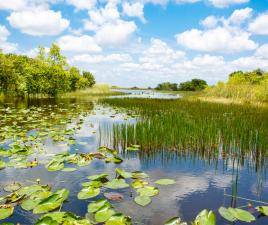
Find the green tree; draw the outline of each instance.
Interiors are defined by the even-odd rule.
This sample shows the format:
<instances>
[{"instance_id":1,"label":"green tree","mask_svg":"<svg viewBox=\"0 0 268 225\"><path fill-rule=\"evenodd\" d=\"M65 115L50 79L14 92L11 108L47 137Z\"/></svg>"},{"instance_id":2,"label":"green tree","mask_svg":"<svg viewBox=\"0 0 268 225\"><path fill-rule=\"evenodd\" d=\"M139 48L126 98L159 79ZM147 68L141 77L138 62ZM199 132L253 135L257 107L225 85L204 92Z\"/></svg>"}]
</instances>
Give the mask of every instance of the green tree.
<instances>
[{"instance_id":1,"label":"green tree","mask_svg":"<svg viewBox=\"0 0 268 225\"><path fill-rule=\"evenodd\" d=\"M85 71L83 72L83 76L86 80L87 78L87 84L88 82L87 86L90 87L94 86L96 82L95 78L92 73Z\"/></svg>"},{"instance_id":2,"label":"green tree","mask_svg":"<svg viewBox=\"0 0 268 225\"><path fill-rule=\"evenodd\" d=\"M178 89L178 85L176 83L164 82L165 83L158 84L156 88L156 90L164 90L173 91L177 91Z\"/></svg>"}]
</instances>

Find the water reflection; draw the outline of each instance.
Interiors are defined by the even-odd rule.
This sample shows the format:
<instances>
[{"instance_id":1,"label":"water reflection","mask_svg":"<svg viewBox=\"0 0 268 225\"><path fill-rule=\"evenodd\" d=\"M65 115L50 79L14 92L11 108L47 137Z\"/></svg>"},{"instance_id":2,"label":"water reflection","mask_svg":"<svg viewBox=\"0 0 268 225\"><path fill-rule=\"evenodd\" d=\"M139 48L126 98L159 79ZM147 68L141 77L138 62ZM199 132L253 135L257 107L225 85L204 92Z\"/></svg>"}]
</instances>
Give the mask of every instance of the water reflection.
<instances>
[{"instance_id":1,"label":"water reflection","mask_svg":"<svg viewBox=\"0 0 268 225\"><path fill-rule=\"evenodd\" d=\"M149 174L149 180L151 184L159 178L170 178L176 180L177 184L160 188L160 194L156 196L148 207L143 208L135 204L128 188L119 191L126 197L123 201L113 203L116 209L132 217L136 224L160 225L172 216L179 216L187 221L191 221L199 211L205 208L217 211L220 206L241 206L247 204L247 201L235 197L244 197L268 202L268 184L265 174L267 166L266 160L257 168L249 161L245 160L241 161L235 158L230 159L217 157L206 154L200 154L188 152L179 152L163 150L148 152L125 152L121 145L120 154L125 161L119 166L127 171L141 170ZM114 123L135 123L136 119L130 117L126 118L125 114L119 114L112 108L98 105L95 101L71 99L57 100L44 100L32 101L24 103L20 101L14 103L10 102L1 103L3 107L26 109L34 106L47 110L49 105L56 105L65 110L54 110L54 117L61 115L68 116L68 110L75 108L76 113L72 112L74 119L72 123L64 125L65 129L71 128L82 117L83 122L75 134L76 143L69 146L60 142L56 143L46 139L44 158L49 158L50 154L68 150L72 152L91 152L96 150L99 146L104 145L112 147L114 145L113 140L112 128ZM87 176L105 172L109 174L110 178L114 178L114 170L119 165L109 164L96 160L86 167L79 167L77 171L70 173L59 172L50 173L43 165L30 169L21 169L7 168L0 171L0 183L1 187L8 183L15 181L29 184L39 178L45 183L51 184L54 190L60 188L68 188L71 194L68 201L63 206L62 211L70 211L82 216L87 212L87 205L89 201L82 201L77 199L77 194L81 189L81 183L88 181ZM38 217L17 207L14 216L4 221L29 225L34 223ZM268 224L268 218L261 218L252 224L261 225ZM218 216L218 225L226 225L225 221ZM234 197L224 196L225 192ZM98 198L104 197L101 194ZM0 191L0 195L5 194Z\"/></svg>"}]
</instances>

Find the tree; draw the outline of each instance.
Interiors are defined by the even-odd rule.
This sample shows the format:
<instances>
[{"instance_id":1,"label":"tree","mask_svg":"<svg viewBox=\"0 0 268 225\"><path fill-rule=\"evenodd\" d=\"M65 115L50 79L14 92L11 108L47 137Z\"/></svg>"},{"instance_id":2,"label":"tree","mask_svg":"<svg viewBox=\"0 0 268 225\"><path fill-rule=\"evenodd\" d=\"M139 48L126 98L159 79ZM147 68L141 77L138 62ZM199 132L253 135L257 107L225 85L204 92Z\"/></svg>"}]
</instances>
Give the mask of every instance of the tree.
<instances>
[{"instance_id":1,"label":"tree","mask_svg":"<svg viewBox=\"0 0 268 225\"><path fill-rule=\"evenodd\" d=\"M199 79L192 79L191 81L187 81L187 82L180 83L179 88L180 91L199 91L204 90L207 86L207 85L206 81Z\"/></svg>"},{"instance_id":2,"label":"tree","mask_svg":"<svg viewBox=\"0 0 268 225\"><path fill-rule=\"evenodd\" d=\"M61 52L60 47L56 44L54 42L50 48L48 56L48 61L53 65L57 65L61 67L64 67L68 65L67 62L66 57L61 54Z\"/></svg>"},{"instance_id":3,"label":"tree","mask_svg":"<svg viewBox=\"0 0 268 225\"><path fill-rule=\"evenodd\" d=\"M156 90L164 90L173 91L177 91L178 89L178 85L176 83L164 82L165 83L158 84L156 88Z\"/></svg>"},{"instance_id":4,"label":"tree","mask_svg":"<svg viewBox=\"0 0 268 225\"><path fill-rule=\"evenodd\" d=\"M90 87L94 86L96 82L94 77L92 73L85 71L83 73L83 77L86 78L88 83L87 86Z\"/></svg>"}]
</instances>

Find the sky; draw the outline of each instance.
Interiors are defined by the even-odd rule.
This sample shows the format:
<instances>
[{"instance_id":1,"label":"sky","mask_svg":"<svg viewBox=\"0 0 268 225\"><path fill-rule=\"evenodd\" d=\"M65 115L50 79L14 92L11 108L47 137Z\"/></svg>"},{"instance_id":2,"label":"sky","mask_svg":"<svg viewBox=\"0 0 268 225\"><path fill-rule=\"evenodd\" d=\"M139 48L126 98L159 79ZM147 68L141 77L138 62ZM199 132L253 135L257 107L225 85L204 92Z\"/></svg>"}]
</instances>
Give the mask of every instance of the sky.
<instances>
[{"instance_id":1,"label":"sky","mask_svg":"<svg viewBox=\"0 0 268 225\"><path fill-rule=\"evenodd\" d=\"M167 81L179 83L196 78L205 79L210 85L228 79L228 74L236 70L250 71L258 68L268 71L268 0L128 0L0 0L0 49L7 53L25 54L31 57L35 57L39 45L49 48L52 43L57 43L61 48L63 54L67 56L68 62L82 70L90 71L95 75L97 82L128 87L137 86L142 87L155 86L161 82Z\"/></svg>"}]
</instances>

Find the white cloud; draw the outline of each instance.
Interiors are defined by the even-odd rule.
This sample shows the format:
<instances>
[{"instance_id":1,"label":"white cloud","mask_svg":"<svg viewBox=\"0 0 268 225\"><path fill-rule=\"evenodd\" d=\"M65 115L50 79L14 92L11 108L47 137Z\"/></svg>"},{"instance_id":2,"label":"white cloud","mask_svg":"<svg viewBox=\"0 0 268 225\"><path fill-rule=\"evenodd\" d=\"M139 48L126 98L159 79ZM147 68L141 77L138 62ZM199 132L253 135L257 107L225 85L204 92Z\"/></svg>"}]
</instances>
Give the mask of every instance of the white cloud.
<instances>
[{"instance_id":1,"label":"white cloud","mask_svg":"<svg viewBox=\"0 0 268 225\"><path fill-rule=\"evenodd\" d=\"M77 10L82 10L86 9L89 10L95 7L97 1L95 0L66 0L67 4L73 5Z\"/></svg>"},{"instance_id":2,"label":"white cloud","mask_svg":"<svg viewBox=\"0 0 268 225\"><path fill-rule=\"evenodd\" d=\"M95 41L91 36L86 35L78 36L67 35L59 38L58 43L61 48L63 51L72 52L101 52L102 50L101 48Z\"/></svg>"},{"instance_id":3,"label":"white cloud","mask_svg":"<svg viewBox=\"0 0 268 225\"><path fill-rule=\"evenodd\" d=\"M133 59L127 54L119 54L103 55L94 55L85 54L81 55L77 55L73 57L73 61L81 63L90 63L94 64L103 63L112 63L125 62L129 62Z\"/></svg>"},{"instance_id":4,"label":"white cloud","mask_svg":"<svg viewBox=\"0 0 268 225\"><path fill-rule=\"evenodd\" d=\"M257 49L258 45L252 40L250 40L250 33L244 31L238 28L224 27L218 26L218 27L204 31L196 29L189 30L182 33L176 35L177 43L189 49L200 51L209 52L222 52L229 53L238 52Z\"/></svg>"},{"instance_id":5,"label":"white cloud","mask_svg":"<svg viewBox=\"0 0 268 225\"><path fill-rule=\"evenodd\" d=\"M26 1L24 0L0 0L0 9L5 10L18 10L26 7Z\"/></svg>"},{"instance_id":6,"label":"white cloud","mask_svg":"<svg viewBox=\"0 0 268 225\"><path fill-rule=\"evenodd\" d=\"M10 34L10 33L5 26L0 25L0 49L1 49L5 52L13 52L17 50L17 44L11 43L7 41L8 37Z\"/></svg>"},{"instance_id":7,"label":"white cloud","mask_svg":"<svg viewBox=\"0 0 268 225\"><path fill-rule=\"evenodd\" d=\"M212 5L218 8L225 8L235 4L237 4L247 3L251 0L208 0Z\"/></svg>"},{"instance_id":8,"label":"white cloud","mask_svg":"<svg viewBox=\"0 0 268 225\"><path fill-rule=\"evenodd\" d=\"M22 32L34 36L57 35L64 31L69 25L70 22L62 17L61 12L55 12L51 10L34 9L30 10L29 10L17 12L12 12L8 18L7 16L7 19L12 27L19 29Z\"/></svg>"},{"instance_id":9,"label":"white cloud","mask_svg":"<svg viewBox=\"0 0 268 225\"><path fill-rule=\"evenodd\" d=\"M146 63L151 65L156 64L159 66L161 64L171 64L178 60L182 59L185 57L185 53L181 51L177 51L171 48L164 42L158 39L153 39L155 38L151 39L150 47L143 52L143 56L138 60L142 63Z\"/></svg>"},{"instance_id":10,"label":"white cloud","mask_svg":"<svg viewBox=\"0 0 268 225\"><path fill-rule=\"evenodd\" d=\"M238 25L239 25L243 22L251 18L252 16L253 9L249 8L245 8L243 9L235 10L229 18L228 21L233 24Z\"/></svg>"},{"instance_id":11,"label":"white cloud","mask_svg":"<svg viewBox=\"0 0 268 225\"><path fill-rule=\"evenodd\" d=\"M262 14L261 14L253 21L249 24L249 31L255 34L264 35L268 35L268 13L264 13Z\"/></svg>"},{"instance_id":12,"label":"white cloud","mask_svg":"<svg viewBox=\"0 0 268 225\"><path fill-rule=\"evenodd\" d=\"M115 23L107 23L100 27L97 31L95 37L98 44L105 46L111 46L113 47L122 45L126 43L130 37L136 30L137 29L136 24L132 21L129 22L125 21L119 20Z\"/></svg>"},{"instance_id":13,"label":"white cloud","mask_svg":"<svg viewBox=\"0 0 268 225\"><path fill-rule=\"evenodd\" d=\"M203 20L201 21L201 25L207 28L212 28L216 27L219 21L218 18L217 18L214 16L209 16L207 17Z\"/></svg>"},{"instance_id":14,"label":"white cloud","mask_svg":"<svg viewBox=\"0 0 268 225\"><path fill-rule=\"evenodd\" d=\"M142 3L138 2L131 4L127 2L126 1L123 5L123 11L127 16L132 17L138 17L142 22L146 22L145 18L144 17L144 5Z\"/></svg>"},{"instance_id":15,"label":"white cloud","mask_svg":"<svg viewBox=\"0 0 268 225\"><path fill-rule=\"evenodd\" d=\"M256 50L255 55L256 56L260 58L263 58L268 60L268 44L265 44L261 46Z\"/></svg>"},{"instance_id":16,"label":"white cloud","mask_svg":"<svg viewBox=\"0 0 268 225\"><path fill-rule=\"evenodd\" d=\"M268 59L261 58L261 57L250 56L248 57L241 57L231 62L230 65L231 66L236 69L233 70L240 70L247 71L254 70L258 68L259 68L266 71L268 70Z\"/></svg>"}]
</instances>

